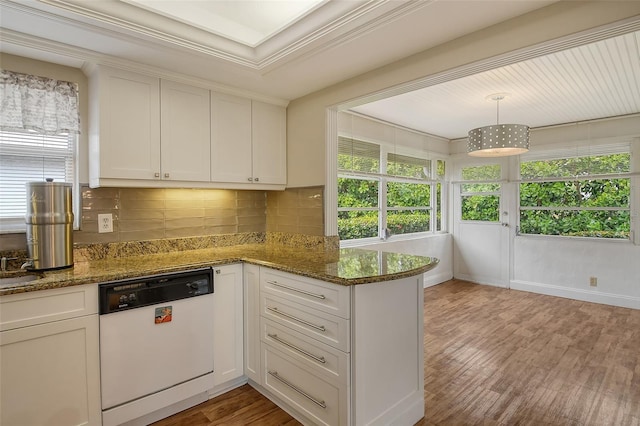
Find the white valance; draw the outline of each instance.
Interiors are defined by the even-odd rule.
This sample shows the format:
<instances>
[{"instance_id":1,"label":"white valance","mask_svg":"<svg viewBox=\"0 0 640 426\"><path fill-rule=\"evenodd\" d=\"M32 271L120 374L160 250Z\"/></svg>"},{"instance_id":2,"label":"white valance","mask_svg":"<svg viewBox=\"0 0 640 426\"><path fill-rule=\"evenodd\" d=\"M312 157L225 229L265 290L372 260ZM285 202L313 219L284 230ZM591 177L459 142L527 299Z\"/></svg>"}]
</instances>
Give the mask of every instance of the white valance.
<instances>
[{"instance_id":1,"label":"white valance","mask_svg":"<svg viewBox=\"0 0 640 426\"><path fill-rule=\"evenodd\" d=\"M78 87L76 83L63 81L4 70L0 70L0 129L7 131L20 131L29 130L49 135L72 134L80 134L80 129L78 106Z\"/></svg>"}]
</instances>

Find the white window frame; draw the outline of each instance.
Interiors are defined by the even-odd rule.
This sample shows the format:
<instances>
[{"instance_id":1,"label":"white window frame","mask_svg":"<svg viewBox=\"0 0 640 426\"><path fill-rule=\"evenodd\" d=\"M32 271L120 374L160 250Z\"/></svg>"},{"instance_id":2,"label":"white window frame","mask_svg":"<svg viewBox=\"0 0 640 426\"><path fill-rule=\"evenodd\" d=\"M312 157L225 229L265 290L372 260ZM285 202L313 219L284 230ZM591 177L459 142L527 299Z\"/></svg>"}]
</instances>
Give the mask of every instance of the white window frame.
<instances>
[{"instance_id":1,"label":"white window frame","mask_svg":"<svg viewBox=\"0 0 640 426\"><path fill-rule=\"evenodd\" d=\"M635 144L629 141L596 146L587 145L578 147L560 149L524 154L519 159L517 172L519 178L517 182L517 227L516 236L528 238L576 238L582 240L617 242L632 242L636 245L640 244L638 212L639 172L637 162L637 158L640 153L640 140L636 139ZM613 207L581 207L533 208L527 207L523 210L538 210L589 211L630 211L630 234L628 239L617 238L589 237L545 234L528 234L520 232L521 209L520 184L528 182L539 183L556 181L567 182L577 180L597 179L630 179L629 208ZM630 173L592 175L578 177L556 177L536 179L522 179L520 174L521 170L521 163L525 162L591 156L631 153Z\"/></svg>"},{"instance_id":2,"label":"white window frame","mask_svg":"<svg viewBox=\"0 0 640 426\"><path fill-rule=\"evenodd\" d=\"M411 210L421 209L430 211L429 231L393 235L394 240L412 239L446 232L446 206L445 201L446 183L444 175L440 180L437 176L437 164L438 160L444 161L446 168L447 158L425 151L421 152L403 147L389 146L379 141L374 141L359 137L354 139L380 146L380 169L379 174L363 173L352 171L337 170L335 183L337 188L337 178L361 178L373 181L378 181L378 208L360 208L338 207L336 211L378 211L378 235L374 237L346 240L340 240L340 245L344 247L354 246L388 240L386 233L387 212L391 210L396 211L402 208L387 208L387 182L393 182L423 184L430 184L430 205L418 208L412 207L406 209ZM387 157L389 153L397 154L430 160L430 179L423 180L387 175L386 171ZM437 230L437 183L441 183L441 230ZM343 137L351 139L350 135L340 135L336 139ZM338 154L336 146L336 165Z\"/></svg>"}]
</instances>

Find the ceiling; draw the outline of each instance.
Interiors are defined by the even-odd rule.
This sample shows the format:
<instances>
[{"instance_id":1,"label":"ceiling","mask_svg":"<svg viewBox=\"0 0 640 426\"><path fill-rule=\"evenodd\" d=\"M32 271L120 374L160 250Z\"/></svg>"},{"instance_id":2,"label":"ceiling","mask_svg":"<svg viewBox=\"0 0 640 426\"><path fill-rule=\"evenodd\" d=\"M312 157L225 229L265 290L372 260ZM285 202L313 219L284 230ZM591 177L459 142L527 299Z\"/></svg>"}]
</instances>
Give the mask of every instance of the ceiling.
<instances>
[{"instance_id":1,"label":"ceiling","mask_svg":"<svg viewBox=\"0 0 640 426\"><path fill-rule=\"evenodd\" d=\"M270 99L292 100L451 40L551 4L552 0L484 1L462 0L50 0L0 0L0 51L76 67L93 62L135 69L139 66L204 80ZM496 123L496 104L484 98L495 93L509 93L508 97L500 103L500 123L519 123L537 127L640 112L640 34L636 32L532 59L351 108L358 113L449 139L464 138L469 129ZM274 21L268 17L272 6L289 8L276 10Z\"/></svg>"},{"instance_id":2,"label":"ceiling","mask_svg":"<svg viewBox=\"0 0 640 426\"><path fill-rule=\"evenodd\" d=\"M532 128L640 113L640 32L635 32L532 59L428 87L352 108L355 112L406 127L449 139L465 138L470 129L497 123L498 105L489 95L501 93L509 94L499 104L499 123L526 124Z\"/></svg>"},{"instance_id":3,"label":"ceiling","mask_svg":"<svg viewBox=\"0 0 640 426\"><path fill-rule=\"evenodd\" d=\"M185 16L170 18L165 7L171 0L0 0L0 49L5 52L80 67L87 61L123 66L134 63L208 80L251 92L286 100L292 100L451 40L551 4L553 0L523 0L513 1L491 0L326 0L253 46L229 38L202 27L187 24ZM257 8L264 3L276 3L287 0L182 0L178 3L191 11L188 15L216 16L220 20L233 21L238 14L227 8L247 7Z\"/></svg>"}]
</instances>

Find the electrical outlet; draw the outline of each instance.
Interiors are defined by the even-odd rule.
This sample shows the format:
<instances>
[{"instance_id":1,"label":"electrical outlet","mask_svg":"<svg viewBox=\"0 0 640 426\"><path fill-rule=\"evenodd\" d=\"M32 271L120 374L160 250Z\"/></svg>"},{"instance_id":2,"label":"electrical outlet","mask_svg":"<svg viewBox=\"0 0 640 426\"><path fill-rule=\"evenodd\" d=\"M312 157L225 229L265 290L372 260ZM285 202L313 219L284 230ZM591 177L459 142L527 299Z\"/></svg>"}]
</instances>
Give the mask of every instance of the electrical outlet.
<instances>
[{"instance_id":1,"label":"electrical outlet","mask_svg":"<svg viewBox=\"0 0 640 426\"><path fill-rule=\"evenodd\" d=\"M109 233L113 232L113 221L112 214L110 213L108 214L98 214L98 232L101 233Z\"/></svg>"},{"instance_id":2,"label":"electrical outlet","mask_svg":"<svg viewBox=\"0 0 640 426\"><path fill-rule=\"evenodd\" d=\"M590 286L592 287L596 287L597 285L597 277L592 276L591 278L590 276Z\"/></svg>"}]
</instances>

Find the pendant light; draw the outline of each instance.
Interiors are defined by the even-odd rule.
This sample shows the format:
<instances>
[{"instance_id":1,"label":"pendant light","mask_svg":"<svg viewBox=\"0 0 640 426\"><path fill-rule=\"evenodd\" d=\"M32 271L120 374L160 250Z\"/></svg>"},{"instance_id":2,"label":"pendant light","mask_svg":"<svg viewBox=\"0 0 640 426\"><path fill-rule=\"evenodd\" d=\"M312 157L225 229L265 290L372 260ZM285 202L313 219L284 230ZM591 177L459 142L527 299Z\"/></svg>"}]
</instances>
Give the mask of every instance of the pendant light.
<instances>
[{"instance_id":1,"label":"pendant light","mask_svg":"<svg viewBox=\"0 0 640 426\"><path fill-rule=\"evenodd\" d=\"M487 96L486 99L496 101L497 107L497 124L473 129L468 132L468 153L470 156L483 157L498 157L522 154L528 151L529 147L529 126L518 124L499 124L499 102L505 98L508 94L502 93Z\"/></svg>"}]
</instances>

